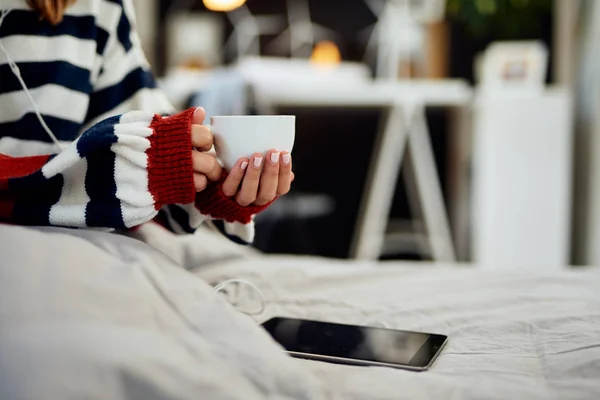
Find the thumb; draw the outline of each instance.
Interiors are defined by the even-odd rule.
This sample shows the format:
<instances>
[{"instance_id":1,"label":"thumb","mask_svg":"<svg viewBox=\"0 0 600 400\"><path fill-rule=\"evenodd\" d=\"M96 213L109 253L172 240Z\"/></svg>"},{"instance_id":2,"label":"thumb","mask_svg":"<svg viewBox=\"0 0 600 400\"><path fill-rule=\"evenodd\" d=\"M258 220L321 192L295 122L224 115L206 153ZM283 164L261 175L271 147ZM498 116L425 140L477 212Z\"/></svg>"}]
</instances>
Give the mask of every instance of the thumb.
<instances>
[{"instance_id":1,"label":"thumb","mask_svg":"<svg viewBox=\"0 0 600 400\"><path fill-rule=\"evenodd\" d=\"M206 117L206 112L202 107L198 107L193 113L192 124L197 125L201 125L203 124Z\"/></svg>"}]
</instances>

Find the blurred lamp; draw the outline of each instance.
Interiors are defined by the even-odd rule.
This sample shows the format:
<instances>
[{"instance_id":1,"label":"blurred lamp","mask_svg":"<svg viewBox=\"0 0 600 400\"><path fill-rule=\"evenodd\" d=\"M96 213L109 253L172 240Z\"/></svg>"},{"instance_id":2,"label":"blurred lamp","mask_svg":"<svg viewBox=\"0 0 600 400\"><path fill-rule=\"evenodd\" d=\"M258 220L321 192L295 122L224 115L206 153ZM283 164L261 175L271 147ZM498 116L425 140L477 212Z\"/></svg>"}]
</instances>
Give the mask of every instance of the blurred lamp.
<instances>
[{"instance_id":1,"label":"blurred lamp","mask_svg":"<svg viewBox=\"0 0 600 400\"><path fill-rule=\"evenodd\" d=\"M246 3L246 0L202 0L207 9L218 12L229 12L234 10L240 7Z\"/></svg>"},{"instance_id":2,"label":"blurred lamp","mask_svg":"<svg viewBox=\"0 0 600 400\"><path fill-rule=\"evenodd\" d=\"M330 41L321 41L316 44L313 52L311 58L311 62L320 66L334 66L340 64L342 59L340 51L336 44Z\"/></svg>"}]
</instances>

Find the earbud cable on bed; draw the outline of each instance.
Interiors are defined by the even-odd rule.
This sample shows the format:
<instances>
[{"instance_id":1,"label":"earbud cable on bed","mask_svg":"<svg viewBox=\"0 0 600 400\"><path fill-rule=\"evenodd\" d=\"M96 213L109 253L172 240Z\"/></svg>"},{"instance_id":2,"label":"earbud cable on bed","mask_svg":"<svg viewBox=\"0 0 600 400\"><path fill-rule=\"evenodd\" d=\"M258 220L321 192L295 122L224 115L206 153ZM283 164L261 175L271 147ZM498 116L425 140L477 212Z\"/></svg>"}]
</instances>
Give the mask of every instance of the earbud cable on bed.
<instances>
[{"instance_id":1,"label":"earbud cable on bed","mask_svg":"<svg viewBox=\"0 0 600 400\"><path fill-rule=\"evenodd\" d=\"M254 290L260 299L260 307L258 311L254 312L247 312L241 311L248 315L257 315L262 314L265 309L265 304L266 302L263 293L252 283L242 279L230 279L220 283L213 289L218 292L223 292L227 285L234 283L245 285Z\"/></svg>"},{"instance_id":2,"label":"earbud cable on bed","mask_svg":"<svg viewBox=\"0 0 600 400\"><path fill-rule=\"evenodd\" d=\"M61 152L63 148L60 142L46 123L41 114L41 113L21 75L18 65L12 60L1 39L0 40L0 50L6 57L10 68L12 72L18 80L25 93L29 100L40 123L46 132ZM5 9L0 12L0 26L1 26L5 18L13 9Z\"/></svg>"}]
</instances>

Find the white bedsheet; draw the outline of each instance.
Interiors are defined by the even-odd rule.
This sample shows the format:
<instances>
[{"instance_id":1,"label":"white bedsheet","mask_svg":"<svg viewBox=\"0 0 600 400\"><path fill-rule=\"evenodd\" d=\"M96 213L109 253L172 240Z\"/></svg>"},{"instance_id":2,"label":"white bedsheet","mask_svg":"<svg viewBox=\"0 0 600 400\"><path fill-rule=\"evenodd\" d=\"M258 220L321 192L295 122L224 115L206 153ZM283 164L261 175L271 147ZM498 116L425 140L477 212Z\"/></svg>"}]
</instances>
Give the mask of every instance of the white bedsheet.
<instances>
[{"instance_id":1,"label":"white bedsheet","mask_svg":"<svg viewBox=\"0 0 600 400\"><path fill-rule=\"evenodd\" d=\"M46 228L41 230L0 225L0 400L75 399L148 400L161 399L337 399L350 400L437 399L600 399L600 270L570 271L548 274L398 263L381 265L303 258L267 258L229 245L213 237L184 237L175 239L155 227L137 233L154 243L163 254L140 242L114 234ZM252 320L235 312L197 276L212 283L229 278L245 278L262 288L269 306L258 322L280 315L448 334L451 342L430 371L419 373L383 368L353 367L289 359Z\"/></svg>"},{"instance_id":2,"label":"white bedsheet","mask_svg":"<svg viewBox=\"0 0 600 400\"><path fill-rule=\"evenodd\" d=\"M269 303L262 322L272 316L288 316L447 334L450 338L448 346L430 371L419 373L391 369L342 366L310 361L298 361L317 374L333 398L362 400L393 399L600 399L600 269L574 270L548 274L513 271L483 271L473 267L446 268L423 264L387 264L383 266L347 263L308 258L259 258L251 260L236 261L208 270L202 270L197 273L211 281L243 276L260 287Z\"/></svg>"}]
</instances>

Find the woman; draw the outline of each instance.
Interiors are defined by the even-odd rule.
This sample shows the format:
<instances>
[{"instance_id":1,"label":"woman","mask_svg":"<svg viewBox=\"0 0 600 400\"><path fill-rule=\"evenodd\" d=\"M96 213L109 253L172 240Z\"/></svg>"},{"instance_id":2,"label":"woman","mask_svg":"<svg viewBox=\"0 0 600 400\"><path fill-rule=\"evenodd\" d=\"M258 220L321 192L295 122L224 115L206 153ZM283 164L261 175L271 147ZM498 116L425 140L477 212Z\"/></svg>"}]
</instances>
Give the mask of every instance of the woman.
<instances>
[{"instance_id":1,"label":"woman","mask_svg":"<svg viewBox=\"0 0 600 400\"><path fill-rule=\"evenodd\" d=\"M206 221L237 242L249 243L253 238L252 216L266 208L276 197L288 193L293 177L290 154L271 150L264 159L260 153L239 161L227 176L213 156L205 152L212 148L213 138L209 129L202 125L206 113L200 108L165 117L173 111L165 96L157 89L136 34L132 0L0 0L0 221L17 224L129 230L154 219L176 233L191 233Z\"/></svg>"}]
</instances>

